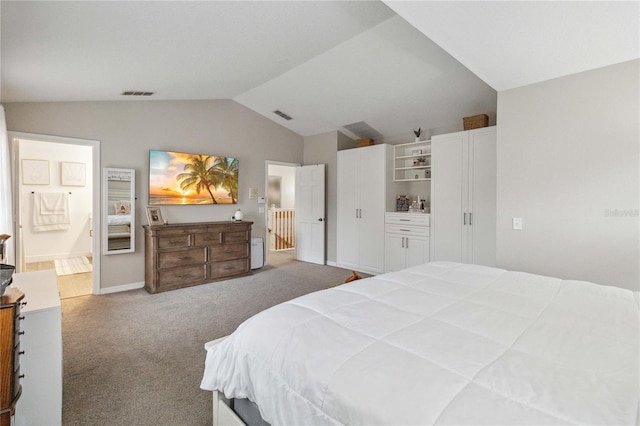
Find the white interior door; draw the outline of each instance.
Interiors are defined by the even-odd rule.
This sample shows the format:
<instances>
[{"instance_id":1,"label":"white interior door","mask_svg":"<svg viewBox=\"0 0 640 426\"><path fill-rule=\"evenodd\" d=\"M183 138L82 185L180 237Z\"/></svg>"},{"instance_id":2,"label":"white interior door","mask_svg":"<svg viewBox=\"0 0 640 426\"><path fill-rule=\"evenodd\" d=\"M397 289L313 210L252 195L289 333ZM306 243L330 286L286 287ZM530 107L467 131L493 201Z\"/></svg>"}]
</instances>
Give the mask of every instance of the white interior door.
<instances>
[{"instance_id":1,"label":"white interior door","mask_svg":"<svg viewBox=\"0 0 640 426\"><path fill-rule=\"evenodd\" d=\"M325 164L318 165L300 166L296 168L296 192L295 196L296 210L296 254L298 260L325 265Z\"/></svg>"}]
</instances>

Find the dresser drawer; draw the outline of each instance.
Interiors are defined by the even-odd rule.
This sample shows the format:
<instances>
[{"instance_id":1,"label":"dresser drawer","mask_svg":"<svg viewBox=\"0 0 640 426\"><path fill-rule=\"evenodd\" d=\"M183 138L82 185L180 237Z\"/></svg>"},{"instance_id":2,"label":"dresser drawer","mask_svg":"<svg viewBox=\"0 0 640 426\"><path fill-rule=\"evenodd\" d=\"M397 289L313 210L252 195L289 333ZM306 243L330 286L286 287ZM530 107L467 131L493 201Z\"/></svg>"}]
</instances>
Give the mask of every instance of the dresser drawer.
<instances>
[{"instance_id":1,"label":"dresser drawer","mask_svg":"<svg viewBox=\"0 0 640 426\"><path fill-rule=\"evenodd\" d=\"M213 279L221 277L239 274L243 273L247 273L250 271L249 264L249 259L239 259L227 261L211 263L208 268L210 268L208 277Z\"/></svg>"},{"instance_id":2,"label":"dresser drawer","mask_svg":"<svg viewBox=\"0 0 640 426\"><path fill-rule=\"evenodd\" d=\"M249 240L250 231L242 230L238 231L227 231L223 233L223 242L225 243L248 242Z\"/></svg>"},{"instance_id":3,"label":"dresser drawer","mask_svg":"<svg viewBox=\"0 0 640 426\"><path fill-rule=\"evenodd\" d=\"M210 248L210 261L217 261L235 259L241 258L249 256L249 248L248 244L244 243L240 243L236 244L227 244L212 246Z\"/></svg>"},{"instance_id":4,"label":"dresser drawer","mask_svg":"<svg viewBox=\"0 0 640 426\"><path fill-rule=\"evenodd\" d=\"M204 233L194 234L193 236L194 246L203 246L217 244L221 244L222 238L222 232L208 232Z\"/></svg>"},{"instance_id":5,"label":"dresser drawer","mask_svg":"<svg viewBox=\"0 0 640 426\"><path fill-rule=\"evenodd\" d=\"M159 251L157 255L158 257L158 267L162 269L177 267L196 264L204 264L206 260L205 252L205 248L194 248L192 249L164 251Z\"/></svg>"},{"instance_id":6,"label":"dresser drawer","mask_svg":"<svg viewBox=\"0 0 640 426\"><path fill-rule=\"evenodd\" d=\"M199 233L207 231L207 227L202 225L181 226L171 225L163 225L154 228L155 234L160 237L168 236L183 235L187 235L193 233Z\"/></svg>"},{"instance_id":7,"label":"dresser drawer","mask_svg":"<svg viewBox=\"0 0 640 426\"><path fill-rule=\"evenodd\" d=\"M157 283L160 290L164 287L178 288L183 287L187 283L204 280L205 278L205 265L195 265L189 267L177 268L169 270L162 270L158 271L158 276Z\"/></svg>"},{"instance_id":8,"label":"dresser drawer","mask_svg":"<svg viewBox=\"0 0 640 426\"><path fill-rule=\"evenodd\" d=\"M162 236L158 237L158 249L175 248L184 248L189 247L190 243L191 236L188 234L184 235L170 235Z\"/></svg>"},{"instance_id":9,"label":"dresser drawer","mask_svg":"<svg viewBox=\"0 0 640 426\"><path fill-rule=\"evenodd\" d=\"M399 213L387 212L385 216L385 222L388 224L400 224L416 226L429 226L430 215L421 213Z\"/></svg>"}]
</instances>

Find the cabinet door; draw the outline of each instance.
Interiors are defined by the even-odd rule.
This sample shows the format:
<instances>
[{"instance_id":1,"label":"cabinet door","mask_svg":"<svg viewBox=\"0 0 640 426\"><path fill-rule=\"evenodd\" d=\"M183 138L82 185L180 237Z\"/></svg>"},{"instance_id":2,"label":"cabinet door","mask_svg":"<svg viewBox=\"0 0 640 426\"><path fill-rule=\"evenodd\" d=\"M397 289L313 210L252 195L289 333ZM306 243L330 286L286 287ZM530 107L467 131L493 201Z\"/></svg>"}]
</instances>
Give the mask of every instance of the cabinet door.
<instances>
[{"instance_id":1,"label":"cabinet door","mask_svg":"<svg viewBox=\"0 0 640 426\"><path fill-rule=\"evenodd\" d=\"M425 263L429 261L429 238L421 237L407 237L405 244L406 250L406 267L410 267L420 265Z\"/></svg>"},{"instance_id":2,"label":"cabinet door","mask_svg":"<svg viewBox=\"0 0 640 426\"><path fill-rule=\"evenodd\" d=\"M472 218L469 235L469 253L468 262L489 266L495 266L496 258L496 134L495 129L470 132L469 136L470 180L469 201Z\"/></svg>"},{"instance_id":3,"label":"cabinet door","mask_svg":"<svg viewBox=\"0 0 640 426\"><path fill-rule=\"evenodd\" d=\"M467 201L463 199L463 189L467 166L464 162L464 148L466 137L464 132L432 137L432 175L431 228L432 260L440 260L460 262L464 262L466 257L463 253L463 247L466 247L466 232L463 214Z\"/></svg>"},{"instance_id":4,"label":"cabinet door","mask_svg":"<svg viewBox=\"0 0 640 426\"><path fill-rule=\"evenodd\" d=\"M406 259L406 251L404 247L404 237L396 234L385 234L385 272L391 272L400 270L405 268Z\"/></svg>"},{"instance_id":5,"label":"cabinet door","mask_svg":"<svg viewBox=\"0 0 640 426\"><path fill-rule=\"evenodd\" d=\"M360 155L358 150L354 149L350 150L339 151L337 157L337 179L338 183L337 194L337 232L336 239L337 243L336 252L337 263L339 267L356 268L359 266L359 226L358 211Z\"/></svg>"},{"instance_id":6,"label":"cabinet door","mask_svg":"<svg viewBox=\"0 0 640 426\"><path fill-rule=\"evenodd\" d=\"M384 230L386 171L386 147L381 145L358 149L361 153L359 185L359 201L361 212L359 221L360 235L360 265L367 270L376 273L382 273L384 269Z\"/></svg>"}]
</instances>

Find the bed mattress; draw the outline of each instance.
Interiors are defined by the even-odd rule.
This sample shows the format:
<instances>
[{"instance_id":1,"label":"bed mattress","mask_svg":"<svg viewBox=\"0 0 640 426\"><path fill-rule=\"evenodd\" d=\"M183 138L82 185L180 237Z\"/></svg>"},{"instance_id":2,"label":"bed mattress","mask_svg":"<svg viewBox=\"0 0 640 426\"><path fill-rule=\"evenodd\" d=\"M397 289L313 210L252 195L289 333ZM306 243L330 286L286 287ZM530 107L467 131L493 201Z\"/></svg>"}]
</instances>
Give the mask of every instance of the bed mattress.
<instances>
[{"instance_id":1,"label":"bed mattress","mask_svg":"<svg viewBox=\"0 0 640 426\"><path fill-rule=\"evenodd\" d=\"M208 350L201 388L221 391L229 398L248 398L257 404L265 421L275 424L637 424L639 395L639 301L637 292L585 282L565 280L486 267L445 262L431 263L362 280L295 299L264 311L243 323L229 338Z\"/></svg>"}]
</instances>

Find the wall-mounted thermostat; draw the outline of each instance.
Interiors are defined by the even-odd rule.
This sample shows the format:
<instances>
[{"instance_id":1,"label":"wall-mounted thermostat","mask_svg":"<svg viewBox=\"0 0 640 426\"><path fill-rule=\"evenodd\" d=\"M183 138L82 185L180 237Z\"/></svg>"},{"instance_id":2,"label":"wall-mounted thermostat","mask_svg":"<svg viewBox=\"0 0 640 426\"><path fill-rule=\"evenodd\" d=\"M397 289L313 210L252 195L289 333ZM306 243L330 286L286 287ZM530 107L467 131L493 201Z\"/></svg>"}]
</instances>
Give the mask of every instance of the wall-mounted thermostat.
<instances>
[{"instance_id":1,"label":"wall-mounted thermostat","mask_svg":"<svg viewBox=\"0 0 640 426\"><path fill-rule=\"evenodd\" d=\"M266 202L265 197L262 196L257 198L258 202L258 204L265 204Z\"/></svg>"}]
</instances>

